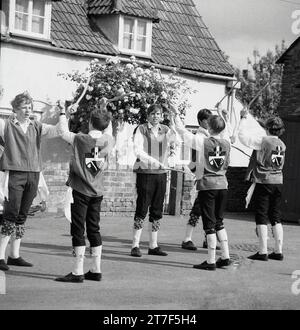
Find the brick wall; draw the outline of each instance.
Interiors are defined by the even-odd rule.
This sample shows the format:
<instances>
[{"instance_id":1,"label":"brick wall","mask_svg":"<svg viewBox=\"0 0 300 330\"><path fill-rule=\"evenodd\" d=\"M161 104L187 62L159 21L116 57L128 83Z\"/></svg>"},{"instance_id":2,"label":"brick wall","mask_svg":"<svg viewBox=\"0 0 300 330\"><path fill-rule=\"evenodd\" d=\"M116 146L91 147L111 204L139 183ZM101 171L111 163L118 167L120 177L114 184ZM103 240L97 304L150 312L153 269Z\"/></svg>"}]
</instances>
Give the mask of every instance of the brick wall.
<instances>
[{"instance_id":1,"label":"brick wall","mask_svg":"<svg viewBox=\"0 0 300 330\"><path fill-rule=\"evenodd\" d=\"M245 182L244 177L245 179L246 168L242 167L230 167L227 172L228 186L228 199L227 206L226 210L232 212L243 212L247 211L245 208L245 198L247 194L247 191L251 183ZM181 214L186 215L190 213L195 196L196 198L195 192L194 181L190 176L186 176L183 185L183 196L181 206ZM248 211L252 211L252 205L250 204Z\"/></svg>"},{"instance_id":2,"label":"brick wall","mask_svg":"<svg viewBox=\"0 0 300 330\"><path fill-rule=\"evenodd\" d=\"M105 172L104 187L104 198L101 205L101 215L113 216L115 215L122 216L133 216L135 211L136 193L135 183L136 181L136 174L129 169L118 169L114 170L109 170ZM65 195L67 190L65 183L68 175L68 163L61 163L45 162L43 172L50 194L47 203L48 211L54 213L63 213Z\"/></svg>"}]
</instances>

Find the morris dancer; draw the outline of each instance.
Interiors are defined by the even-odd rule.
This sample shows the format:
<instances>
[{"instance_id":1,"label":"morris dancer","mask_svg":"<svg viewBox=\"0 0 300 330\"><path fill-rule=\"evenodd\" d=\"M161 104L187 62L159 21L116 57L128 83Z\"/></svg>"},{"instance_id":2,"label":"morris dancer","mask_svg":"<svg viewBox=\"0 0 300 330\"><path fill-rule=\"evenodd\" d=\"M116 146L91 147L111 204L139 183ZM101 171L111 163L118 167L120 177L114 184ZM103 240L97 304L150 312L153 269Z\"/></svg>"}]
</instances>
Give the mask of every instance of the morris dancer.
<instances>
[{"instance_id":1,"label":"morris dancer","mask_svg":"<svg viewBox=\"0 0 300 330\"><path fill-rule=\"evenodd\" d=\"M253 133L249 128L247 124L247 116L249 116L247 109L241 112L241 121L239 131L239 137L241 142L246 146L254 150L250 160L246 178L256 184L253 194L255 209L255 217L257 233L259 240L259 251L255 254L248 257L253 260L268 261L268 259L283 260L282 245L283 247L283 228L281 222L282 218L280 208L282 192L283 176L282 172L285 159L286 146L279 137L284 133L284 125L282 121L279 117L271 117L265 123L266 132L262 134ZM275 241L275 251L268 255L267 245L268 233L268 221L272 226L272 230Z\"/></svg>"},{"instance_id":2,"label":"morris dancer","mask_svg":"<svg viewBox=\"0 0 300 330\"><path fill-rule=\"evenodd\" d=\"M40 154L41 138L45 137L49 138L58 136L58 131L57 126L43 124L37 121L28 119L32 112L32 99L28 93L25 92L17 95L11 103L13 110L13 115L6 120L0 119L0 136L4 142L4 150L2 155L0 169L5 172L8 189L7 195L4 202L3 219L3 223L0 235L0 269L5 271L9 269L8 265L30 267L34 266L20 257L20 248L21 240L25 232L25 224L31 204L37 193L39 179L41 168L41 156ZM11 237L10 251L6 264L5 259L5 251Z\"/></svg>"},{"instance_id":3,"label":"morris dancer","mask_svg":"<svg viewBox=\"0 0 300 330\"><path fill-rule=\"evenodd\" d=\"M104 191L103 180L103 171L107 164L107 158L114 145L112 136L111 115L106 109L95 109L90 113L89 128L89 133L85 134L81 133L77 134L69 132L65 113L62 109L60 120L62 138L73 146L73 154L70 163L69 177L67 183L68 186L72 188L73 203L71 205L71 227L72 243L75 259L72 272L62 277L56 278L56 281L67 282L81 283L85 280L100 281L102 278L101 266L102 242L100 231L100 209ZM86 227L87 237L90 244L90 250L92 258L92 264L90 270L84 274L84 258L86 246L84 235Z\"/></svg>"},{"instance_id":4,"label":"morris dancer","mask_svg":"<svg viewBox=\"0 0 300 330\"><path fill-rule=\"evenodd\" d=\"M175 120L176 130L181 136L186 145L199 151L200 153L198 161L204 163L203 175L199 183L199 188L198 197L201 202L200 207L203 225L203 228L206 234L208 246L208 256L207 260L200 264L192 266L198 269L215 271L217 267L220 268L230 265L230 260L227 233L223 221L227 198L227 194L228 184L226 176L226 172L229 163L230 149L230 141L221 138L220 133L225 130L226 125L224 120L219 116L213 115L208 120L208 131L211 137L206 137L193 134L186 129L181 121L178 117L178 112L173 108L176 115ZM217 237L220 242L222 255L216 262L216 255Z\"/></svg>"},{"instance_id":5,"label":"morris dancer","mask_svg":"<svg viewBox=\"0 0 300 330\"><path fill-rule=\"evenodd\" d=\"M161 124L162 116L162 107L154 103L147 109L148 123L138 126L134 136L134 146L135 152L138 158L134 166L134 170L137 174L136 182L137 192L136 211L135 211L133 231L133 239L131 252L131 256L138 257L142 256L139 246L140 239L142 232L144 221L149 209L149 244L148 255L168 256L158 245L158 232L160 228L160 222L163 212L163 205L166 191L167 173L166 167L168 167L167 161L169 144L176 139L176 134L166 126Z\"/></svg>"},{"instance_id":6,"label":"morris dancer","mask_svg":"<svg viewBox=\"0 0 300 330\"><path fill-rule=\"evenodd\" d=\"M200 201L197 195L194 202L186 228L185 238L184 239L181 246L183 249L192 250L197 250L197 248L194 244L192 240L192 236L194 229L197 225L199 223L199 219L201 215ZM202 109L198 112L197 117L199 127L196 133L197 135L205 137L209 137L208 128L208 120L212 113L209 109ZM193 149L192 152L195 152L195 157L189 166L192 172L194 172L196 179L196 190L199 190L200 181L203 174L199 167L200 162L199 161L199 152ZM207 248L207 241L205 236L203 244L203 248Z\"/></svg>"}]
</instances>

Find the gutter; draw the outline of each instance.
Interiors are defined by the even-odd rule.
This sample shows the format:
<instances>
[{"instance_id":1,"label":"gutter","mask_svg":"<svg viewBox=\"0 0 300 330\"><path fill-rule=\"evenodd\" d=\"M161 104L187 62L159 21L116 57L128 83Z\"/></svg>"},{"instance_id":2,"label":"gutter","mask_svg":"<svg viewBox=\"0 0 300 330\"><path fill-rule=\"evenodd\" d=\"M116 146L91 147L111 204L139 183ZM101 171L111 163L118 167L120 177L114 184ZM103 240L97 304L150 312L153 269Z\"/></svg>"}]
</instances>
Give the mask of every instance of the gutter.
<instances>
[{"instance_id":1,"label":"gutter","mask_svg":"<svg viewBox=\"0 0 300 330\"><path fill-rule=\"evenodd\" d=\"M106 55L90 52L73 50L64 48L60 48L52 46L45 44L39 44L31 41L14 39L9 36L1 36L1 41L18 45L36 48L47 50L60 53L69 54L77 56L94 58L101 59L105 60L109 58L115 58L112 56ZM233 76L228 76L213 74L194 71L186 69L180 69L180 73L196 76L203 78L219 80L224 81L234 81L237 79ZM174 67L157 64L147 61L140 60L136 60L137 64L148 66L154 66L160 69L172 71ZM128 58L120 57L121 62L130 63L132 61Z\"/></svg>"}]
</instances>

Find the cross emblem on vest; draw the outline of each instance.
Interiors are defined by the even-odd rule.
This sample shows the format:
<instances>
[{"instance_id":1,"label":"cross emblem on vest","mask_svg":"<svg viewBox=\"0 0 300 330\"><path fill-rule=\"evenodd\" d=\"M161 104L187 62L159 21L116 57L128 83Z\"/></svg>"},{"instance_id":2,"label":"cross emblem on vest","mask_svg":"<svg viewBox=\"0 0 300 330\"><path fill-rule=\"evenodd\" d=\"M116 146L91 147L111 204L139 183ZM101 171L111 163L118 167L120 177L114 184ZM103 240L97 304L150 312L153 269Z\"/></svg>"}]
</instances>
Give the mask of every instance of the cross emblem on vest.
<instances>
[{"instance_id":1,"label":"cross emblem on vest","mask_svg":"<svg viewBox=\"0 0 300 330\"><path fill-rule=\"evenodd\" d=\"M277 146L276 149L276 151L272 151L272 155L271 158L272 164L276 166L277 167L281 166L283 163L284 158L285 154L281 146Z\"/></svg>"},{"instance_id":2,"label":"cross emblem on vest","mask_svg":"<svg viewBox=\"0 0 300 330\"><path fill-rule=\"evenodd\" d=\"M226 152L222 150L220 146L216 146L214 150L214 152L210 152L208 153L209 157L209 164L215 168L218 169L220 169L224 163L226 154Z\"/></svg>"},{"instance_id":3,"label":"cross emblem on vest","mask_svg":"<svg viewBox=\"0 0 300 330\"><path fill-rule=\"evenodd\" d=\"M87 168L92 175L95 176L101 171L103 167L105 162L105 158L101 157L100 157L99 153L101 149L99 149L101 148L97 146L91 150L91 153L86 153L85 156L85 163Z\"/></svg>"}]
</instances>

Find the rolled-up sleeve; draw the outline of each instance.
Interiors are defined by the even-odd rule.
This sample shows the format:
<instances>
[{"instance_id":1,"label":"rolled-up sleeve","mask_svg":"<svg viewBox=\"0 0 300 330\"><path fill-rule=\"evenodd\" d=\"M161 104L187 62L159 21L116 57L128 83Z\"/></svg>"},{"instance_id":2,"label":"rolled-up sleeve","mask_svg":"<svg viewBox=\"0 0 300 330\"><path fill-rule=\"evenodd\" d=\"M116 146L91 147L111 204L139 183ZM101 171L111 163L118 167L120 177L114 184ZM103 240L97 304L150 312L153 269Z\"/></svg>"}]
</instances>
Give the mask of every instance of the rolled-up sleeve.
<instances>
[{"instance_id":1,"label":"rolled-up sleeve","mask_svg":"<svg viewBox=\"0 0 300 330\"><path fill-rule=\"evenodd\" d=\"M4 135L5 125L5 121L2 119L0 119L0 136L3 140L4 139Z\"/></svg>"},{"instance_id":2,"label":"rolled-up sleeve","mask_svg":"<svg viewBox=\"0 0 300 330\"><path fill-rule=\"evenodd\" d=\"M68 125L68 121L65 115L61 115L59 119L58 128L59 136L64 140L69 143L73 145L74 139L76 135L75 133L69 131Z\"/></svg>"}]
</instances>

